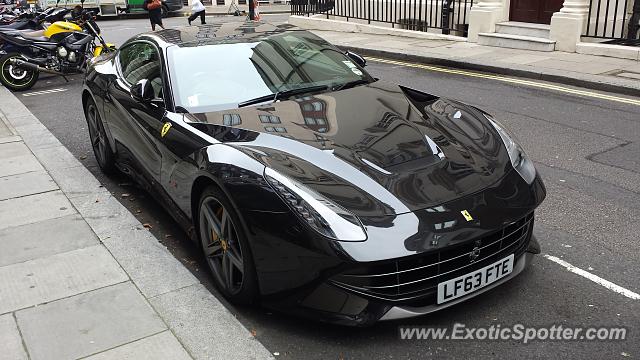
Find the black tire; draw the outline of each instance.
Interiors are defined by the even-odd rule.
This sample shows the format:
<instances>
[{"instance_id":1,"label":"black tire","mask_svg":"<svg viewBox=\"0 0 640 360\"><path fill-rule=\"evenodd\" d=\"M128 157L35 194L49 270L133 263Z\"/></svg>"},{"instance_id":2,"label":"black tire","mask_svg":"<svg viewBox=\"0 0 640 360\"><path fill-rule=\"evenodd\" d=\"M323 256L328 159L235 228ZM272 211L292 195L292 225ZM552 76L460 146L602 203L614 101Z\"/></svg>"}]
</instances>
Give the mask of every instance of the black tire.
<instances>
[{"instance_id":1,"label":"black tire","mask_svg":"<svg viewBox=\"0 0 640 360\"><path fill-rule=\"evenodd\" d=\"M169 10L167 6L163 5L161 8L161 17L164 18L168 18L169 16Z\"/></svg>"},{"instance_id":2,"label":"black tire","mask_svg":"<svg viewBox=\"0 0 640 360\"><path fill-rule=\"evenodd\" d=\"M24 91L32 88L39 78L39 72L31 70L22 69L11 65L10 60L14 58L21 58L21 54L13 52L0 57L0 82L6 87L14 91Z\"/></svg>"},{"instance_id":3,"label":"black tire","mask_svg":"<svg viewBox=\"0 0 640 360\"><path fill-rule=\"evenodd\" d=\"M257 280L253 258L241 220L239 216L224 193L215 186L209 186L201 194L198 205L198 211L194 218L198 231L198 235L204 256L215 283L220 292L231 302L237 304L250 304L255 301L257 294ZM224 272L225 264L228 264L229 272ZM214 225L210 226L212 215ZM237 264L239 255L241 264ZM226 215L226 228L224 223Z\"/></svg>"},{"instance_id":4,"label":"black tire","mask_svg":"<svg viewBox=\"0 0 640 360\"><path fill-rule=\"evenodd\" d=\"M95 102L90 97L86 102L84 111L89 131L91 145L97 162L102 172L107 175L113 174L116 170L114 154L110 146L105 129Z\"/></svg>"}]
</instances>

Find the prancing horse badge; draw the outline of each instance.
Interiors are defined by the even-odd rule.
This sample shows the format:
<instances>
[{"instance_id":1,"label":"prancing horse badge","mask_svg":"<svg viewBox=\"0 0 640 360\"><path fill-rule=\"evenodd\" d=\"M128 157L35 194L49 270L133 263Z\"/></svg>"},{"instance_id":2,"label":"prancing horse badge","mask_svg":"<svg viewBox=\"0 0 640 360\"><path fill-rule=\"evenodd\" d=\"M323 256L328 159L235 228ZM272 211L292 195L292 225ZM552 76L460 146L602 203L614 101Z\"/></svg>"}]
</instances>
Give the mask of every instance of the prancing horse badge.
<instances>
[{"instance_id":1,"label":"prancing horse badge","mask_svg":"<svg viewBox=\"0 0 640 360\"><path fill-rule=\"evenodd\" d=\"M172 125L170 122L165 122L161 130L161 137L164 137L169 131Z\"/></svg>"},{"instance_id":2,"label":"prancing horse badge","mask_svg":"<svg viewBox=\"0 0 640 360\"><path fill-rule=\"evenodd\" d=\"M468 221L472 221L473 219L473 218L470 213L466 210L462 210L461 213L467 222Z\"/></svg>"}]
</instances>

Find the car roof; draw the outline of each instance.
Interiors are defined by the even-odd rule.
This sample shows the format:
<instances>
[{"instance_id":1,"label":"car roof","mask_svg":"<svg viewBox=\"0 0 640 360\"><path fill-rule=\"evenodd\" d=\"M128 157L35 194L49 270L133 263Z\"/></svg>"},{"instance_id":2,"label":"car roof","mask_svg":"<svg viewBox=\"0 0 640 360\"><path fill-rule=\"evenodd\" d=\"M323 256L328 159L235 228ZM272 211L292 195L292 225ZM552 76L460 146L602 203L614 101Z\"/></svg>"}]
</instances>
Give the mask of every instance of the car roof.
<instances>
[{"instance_id":1,"label":"car roof","mask_svg":"<svg viewBox=\"0 0 640 360\"><path fill-rule=\"evenodd\" d=\"M143 33L129 40L128 42L143 39L151 40L163 47L177 46L180 47L194 47L219 44L238 43L247 43L260 41L273 35L292 31L296 31L297 27L287 24L282 24L276 25L268 23L246 21L248 22L234 22L228 23L208 24L196 26L187 26L153 32Z\"/></svg>"}]
</instances>

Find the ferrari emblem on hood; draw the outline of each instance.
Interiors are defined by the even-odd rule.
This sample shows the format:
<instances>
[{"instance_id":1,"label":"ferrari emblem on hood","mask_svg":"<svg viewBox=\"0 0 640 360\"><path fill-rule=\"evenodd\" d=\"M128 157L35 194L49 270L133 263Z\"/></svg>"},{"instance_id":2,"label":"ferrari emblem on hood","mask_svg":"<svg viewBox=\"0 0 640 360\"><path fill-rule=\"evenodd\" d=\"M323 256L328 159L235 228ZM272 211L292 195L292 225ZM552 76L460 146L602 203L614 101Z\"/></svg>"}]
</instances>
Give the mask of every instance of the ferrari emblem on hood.
<instances>
[{"instance_id":1,"label":"ferrari emblem on hood","mask_svg":"<svg viewBox=\"0 0 640 360\"><path fill-rule=\"evenodd\" d=\"M468 221L472 221L473 219L473 218L470 213L466 210L462 210L461 213L467 222Z\"/></svg>"}]
</instances>

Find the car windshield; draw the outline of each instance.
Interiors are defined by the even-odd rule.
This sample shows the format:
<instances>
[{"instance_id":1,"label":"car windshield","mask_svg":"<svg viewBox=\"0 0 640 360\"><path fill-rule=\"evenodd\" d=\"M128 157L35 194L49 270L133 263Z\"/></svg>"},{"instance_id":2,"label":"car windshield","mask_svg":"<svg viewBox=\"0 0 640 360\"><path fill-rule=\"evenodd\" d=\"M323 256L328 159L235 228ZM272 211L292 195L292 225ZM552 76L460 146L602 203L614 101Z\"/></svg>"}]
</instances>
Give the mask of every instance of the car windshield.
<instances>
[{"instance_id":1,"label":"car windshield","mask_svg":"<svg viewBox=\"0 0 640 360\"><path fill-rule=\"evenodd\" d=\"M168 49L168 56L175 102L179 106L192 113L198 113L233 108L240 104L263 96L302 88L327 89L339 88L346 84L358 84L372 81L374 79L342 52L324 40L308 32L296 31L271 36L260 41L249 43L233 43L186 47L173 46Z\"/></svg>"}]
</instances>

